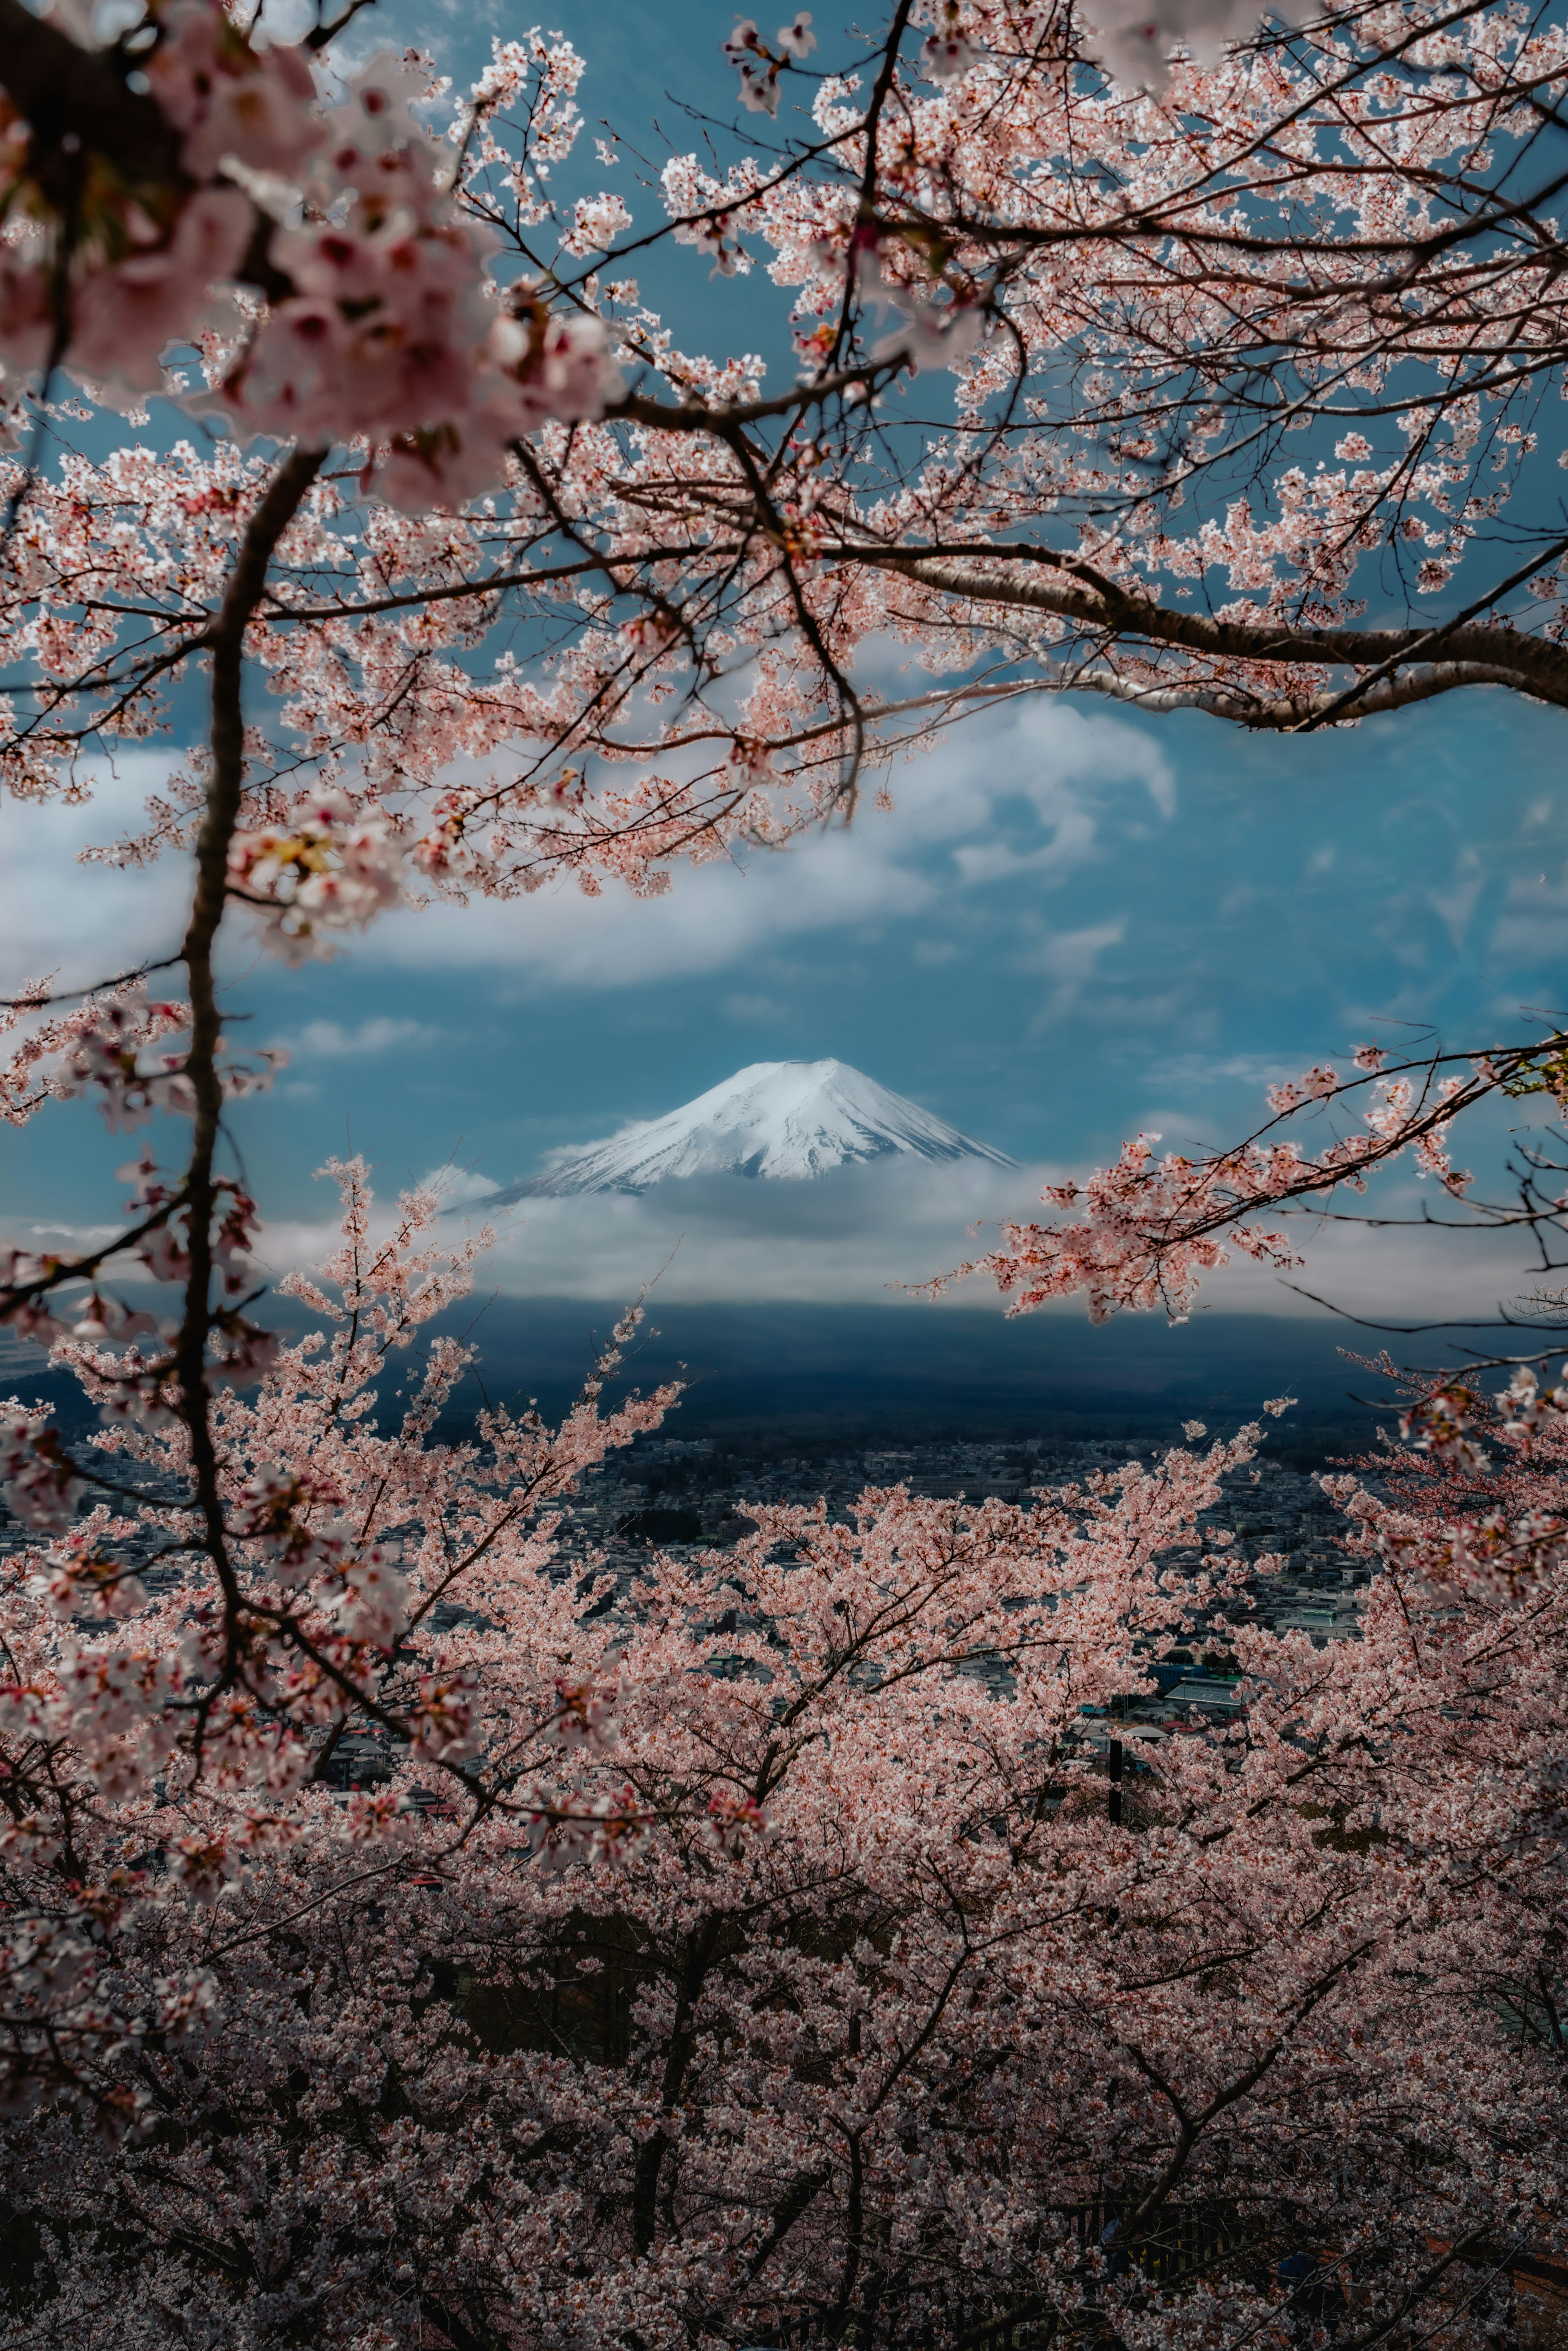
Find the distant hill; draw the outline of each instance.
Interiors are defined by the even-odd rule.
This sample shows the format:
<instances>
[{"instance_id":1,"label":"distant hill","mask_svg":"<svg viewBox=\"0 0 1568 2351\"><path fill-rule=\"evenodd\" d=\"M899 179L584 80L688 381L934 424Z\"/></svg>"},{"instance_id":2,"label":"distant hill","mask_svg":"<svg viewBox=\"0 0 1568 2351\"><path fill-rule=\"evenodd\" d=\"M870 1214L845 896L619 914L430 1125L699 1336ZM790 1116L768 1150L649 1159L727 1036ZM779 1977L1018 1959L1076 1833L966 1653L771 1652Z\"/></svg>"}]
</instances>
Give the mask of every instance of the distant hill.
<instances>
[{"instance_id":1,"label":"distant hill","mask_svg":"<svg viewBox=\"0 0 1568 2351\"><path fill-rule=\"evenodd\" d=\"M1264 1398L1287 1393L1300 1402L1281 1421L1267 1423L1270 1456L1305 1467L1370 1440L1379 1418L1392 1426L1396 1408L1380 1397L1378 1382L1338 1352L1365 1336L1323 1320L1206 1314L1174 1331L1154 1316L1126 1317L1097 1330L1077 1316L1041 1314L1009 1322L997 1310L771 1301L753 1306L661 1302L656 1296L618 1385L644 1388L680 1375L690 1383L670 1433L740 1440L771 1433L813 1445L894 1442L901 1436L1176 1437L1184 1418L1202 1417L1218 1435L1259 1414ZM484 1392L492 1401L537 1399L549 1416L563 1410L618 1309L552 1297L496 1300L476 1317L471 1301L450 1319L479 1351ZM447 1426L465 1426L481 1400L472 1375L455 1395Z\"/></svg>"},{"instance_id":2,"label":"distant hill","mask_svg":"<svg viewBox=\"0 0 1568 2351\"><path fill-rule=\"evenodd\" d=\"M763 1437L812 1450L919 1437L1135 1437L1174 1440L1184 1418L1203 1418L1217 1436L1259 1413L1263 1398L1287 1393L1300 1401L1281 1421L1268 1423L1270 1457L1303 1468L1370 1443L1378 1421L1392 1426L1396 1409L1375 1378L1339 1351L1367 1338L1330 1321L1201 1313L1174 1331L1153 1316L1123 1317L1096 1331L1082 1318L1050 1312L1009 1322L996 1309L768 1302L754 1306L662 1302L656 1298L611 1397L681 1375L690 1384L670 1432L747 1444ZM444 1437L468 1432L482 1404L537 1400L551 1419L566 1408L622 1306L550 1297L463 1301L428 1328L468 1334L479 1362L461 1381L441 1427ZM74 1439L89 1435L98 1419L71 1374L48 1368L44 1351L12 1339L0 1348L0 1395L47 1402ZM273 1297L263 1310L268 1322L298 1331L315 1321L294 1302ZM1443 1361L1443 1341L1436 1332L1420 1342L1423 1363ZM392 1382L417 1374L418 1349ZM381 1417L390 1426L394 1401L389 1393Z\"/></svg>"}]
</instances>

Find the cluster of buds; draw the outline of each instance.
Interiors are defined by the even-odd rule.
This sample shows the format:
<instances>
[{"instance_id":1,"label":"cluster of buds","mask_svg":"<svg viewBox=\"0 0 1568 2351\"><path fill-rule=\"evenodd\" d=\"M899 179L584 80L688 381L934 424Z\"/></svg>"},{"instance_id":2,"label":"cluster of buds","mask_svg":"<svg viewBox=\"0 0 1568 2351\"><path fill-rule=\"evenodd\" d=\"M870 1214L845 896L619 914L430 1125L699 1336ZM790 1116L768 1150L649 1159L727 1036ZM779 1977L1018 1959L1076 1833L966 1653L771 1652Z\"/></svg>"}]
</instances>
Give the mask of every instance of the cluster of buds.
<instances>
[{"instance_id":1,"label":"cluster of buds","mask_svg":"<svg viewBox=\"0 0 1568 2351\"><path fill-rule=\"evenodd\" d=\"M183 1025L189 1015L181 1004L148 1001L144 988L136 983L85 1007L79 1026L58 1059L57 1092L68 1099L95 1089L110 1132L131 1131L148 1121L155 1110L189 1114L194 1106L190 1082L183 1073L183 1055L162 1056L151 1069L142 1066L141 1052L151 1040Z\"/></svg>"},{"instance_id":2,"label":"cluster of buds","mask_svg":"<svg viewBox=\"0 0 1568 2351\"><path fill-rule=\"evenodd\" d=\"M759 35L755 20L741 17L722 45L725 57L740 75L739 97L745 110L777 117L779 101L779 77L790 63L800 64L817 48L810 11L802 11L776 32L777 49L769 49Z\"/></svg>"},{"instance_id":3,"label":"cluster of buds","mask_svg":"<svg viewBox=\"0 0 1568 2351\"><path fill-rule=\"evenodd\" d=\"M1500 1402L1504 1409L1502 1436L1528 1451L1537 1432L1560 1433L1568 1422L1568 1364L1564 1364L1563 1380L1553 1388L1542 1391L1535 1370L1529 1366L1517 1367Z\"/></svg>"},{"instance_id":4,"label":"cluster of buds","mask_svg":"<svg viewBox=\"0 0 1568 2351\"><path fill-rule=\"evenodd\" d=\"M12 1405L0 1415L0 1494L14 1516L26 1527L50 1532L70 1526L83 1491L82 1483L62 1446L59 1433L43 1416L27 1414Z\"/></svg>"},{"instance_id":5,"label":"cluster of buds","mask_svg":"<svg viewBox=\"0 0 1568 2351\"><path fill-rule=\"evenodd\" d=\"M1272 1085L1266 1090L1269 1107L1278 1115L1285 1115L1310 1101L1330 1098L1339 1091L1341 1082L1336 1072L1326 1065L1315 1065L1297 1079Z\"/></svg>"},{"instance_id":6,"label":"cluster of buds","mask_svg":"<svg viewBox=\"0 0 1568 2351\"><path fill-rule=\"evenodd\" d=\"M1471 1434L1478 1400L1471 1392L1457 1383L1449 1383L1421 1399L1401 1416L1400 1433L1405 1441L1462 1474L1480 1474L1489 1467L1489 1457Z\"/></svg>"},{"instance_id":7,"label":"cluster of buds","mask_svg":"<svg viewBox=\"0 0 1568 2351\"><path fill-rule=\"evenodd\" d=\"M711 1798L704 1824L706 1837L717 1849L739 1860L748 1843L767 1834L767 1818L753 1796L722 1789Z\"/></svg>"},{"instance_id":8,"label":"cluster of buds","mask_svg":"<svg viewBox=\"0 0 1568 2351\"><path fill-rule=\"evenodd\" d=\"M285 825L235 835L229 852L228 884L231 893L259 910L262 945L293 967L334 953L330 933L363 928L377 914L398 903L402 892L402 852L382 816L362 814L345 792L329 787L296 801Z\"/></svg>"},{"instance_id":9,"label":"cluster of buds","mask_svg":"<svg viewBox=\"0 0 1568 2351\"><path fill-rule=\"evenodd\" d=\"M109 1540L122 1539L134 1531L134 1521L111 1520L107 1509L101 1505L55 1540L44 1553L42 1567L28 1579L28 1593L62 1621L82 1617L113 1619L131 1615L146 1604L146 1591L131 1570L103 1554L100 1546Z\"/></svg>"}]
</instances>

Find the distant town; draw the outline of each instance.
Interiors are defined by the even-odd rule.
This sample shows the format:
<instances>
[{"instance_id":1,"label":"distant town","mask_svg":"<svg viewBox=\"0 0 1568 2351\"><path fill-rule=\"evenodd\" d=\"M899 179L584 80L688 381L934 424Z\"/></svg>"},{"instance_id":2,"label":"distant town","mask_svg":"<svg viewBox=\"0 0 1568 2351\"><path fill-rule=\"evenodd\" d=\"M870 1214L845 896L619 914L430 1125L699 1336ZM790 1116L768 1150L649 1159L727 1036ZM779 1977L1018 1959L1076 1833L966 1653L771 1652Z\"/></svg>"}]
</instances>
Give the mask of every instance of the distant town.
<instances>
[{"instance_id":1,"label":"distant town","mask_svg":"<svg viewBox=\"0 0 1568 2351\"><path fill-rule=\"evenodd\" d=\"M715 1438L682 1439L660 1435L642 1439L588 1475L560 1531L561 1560L586 1573L600 1564L622 1570L605 1601L612 1607L634 1580L637 1553L655 1549L689 1553L729 1548L753 1528L747 1503L811 1505L821 1498L833 1520L846 1520L867 1486L904 1486L914 1496L976 1501L993 1499L1028 1508L1056 1489L1134 1459L1154 1462L1166 1447L1147 1439L1047 1439L998 1443L930 1442L872 1450L789 1452ZM1338 1541L1345 1524L1312 1474L1270 1462L1266 1455L1233 1478L1202 1525L1231 1532L1233 1557L1282 1556L1283 1567L1248 1578L1252 1620L1278 1631L1304 1631L1317 1643L1354 1636L1368 1569L1347 1558ZM1222 1625L1200 1615L1189 1642L1149 1662L1158 1692L1118 1709L1131 1737L1167 1733L1239 1711L1239 1681ZM1171 1552L1172 1564L1198 1560L1200 1544Z\"/></svg>"},{"instance_id":2,"label":"distant town","mask_svg":"<svg viewBox=\"0 0 1568 2351\"><path fill-rule=\"evenodd\" d=\"M585 1599L600 1585L594 1614L628 1603L643 1561L655 1550L684 1556L724 1552L755 1529L748 1504L826 1505L831 1518L845 1522L866 1488L904 1486L913 1496L974 1502L994 1499L1027 1508L1064 1487L1136 1459L1153 1464L1167 1447L1146 1438L934 1441L838 1452L819 1440L794 1453L779 1438L681 1438L655 1433L590 1470L567 1503L558 1535L559 1573L580 1577ZM1250 1620L1281 1632L1302 1631L1317 1644L1355 1636L1368 1568L1347 1558L1341 1545L1344 1523L1312 1473L1272 1462L1266 1454L1232 1478L1201 1526L1230 1532L1230 1556L1282 1558L1283 1566L1248 1577ZM1117 1705L1115 1720L1085 1723L1084 1742L1091 1749L1119 1740L1151 1743L1239 1714L1242 1698L1226 1621L1199 1613L1186 1642L1150 1652L1146 1666L1157 1689ZM342 1788L383 1776L389 1761L380 1740L362 1732L343 1740L330 1778ZM141 1468L105 1459L105 1473L173 1503L173 1483ZM0 1558L37 1541L0 1506ZM130 1565L153 1550L153 1539L133 1535L111 1546ZM1172 1564L1199 1559L1201 1543L1170 1552ZM468 1620L458 1604L436 1610L437 1623ZM154 1586L180 1570L156 1567L144 1579Z\"/></svg>"}]
</instances>

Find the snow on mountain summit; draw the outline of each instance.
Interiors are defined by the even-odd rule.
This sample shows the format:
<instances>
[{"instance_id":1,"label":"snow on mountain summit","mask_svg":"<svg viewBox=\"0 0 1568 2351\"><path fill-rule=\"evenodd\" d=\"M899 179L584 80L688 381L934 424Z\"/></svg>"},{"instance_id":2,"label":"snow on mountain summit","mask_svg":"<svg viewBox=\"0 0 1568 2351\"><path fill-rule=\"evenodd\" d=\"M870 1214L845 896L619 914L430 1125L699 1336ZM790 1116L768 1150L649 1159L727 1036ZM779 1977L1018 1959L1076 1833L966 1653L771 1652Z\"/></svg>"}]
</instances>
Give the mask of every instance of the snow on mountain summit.
<instances>
[{"instance_id":1,"label":"snow on mountain summit","mask_svg":"<svg viewBox=\"0 0 1568 2351\"><path fill-rule=\"evenodd\" d=\"M661 1119L632 1123L601 1143L561 1155L543 1174L490 1197L487 1207L523 1196L609 1191L642 1192L664 1179L724 1174L782 1180L812 1179L841 1165L903 1153L938 1162L974 1156L1006 1167L1016 1164L844 1063L828 1060L754 1063Z\"/></svg>"}]
</instances>

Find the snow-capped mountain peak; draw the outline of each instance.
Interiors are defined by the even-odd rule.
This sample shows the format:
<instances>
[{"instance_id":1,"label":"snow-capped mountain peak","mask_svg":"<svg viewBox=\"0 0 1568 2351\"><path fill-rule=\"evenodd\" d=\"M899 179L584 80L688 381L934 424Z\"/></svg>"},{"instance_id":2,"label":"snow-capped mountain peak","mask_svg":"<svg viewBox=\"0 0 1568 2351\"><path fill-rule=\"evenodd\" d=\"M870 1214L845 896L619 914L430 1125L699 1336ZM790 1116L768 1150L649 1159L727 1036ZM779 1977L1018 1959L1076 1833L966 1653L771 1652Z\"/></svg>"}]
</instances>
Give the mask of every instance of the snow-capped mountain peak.
<instances>
[{"instance_id":1,"label":"snow-capped mountain peak","mask_svg":"<svg viewBox=\"0 0 1568 2351\"><path fill-rule=\"evenodd\" d=\"M632 1123L601 1143L557 1155L543 1174L491 1196L487 1207L528 1196L610 1191L642 1192L664 1179L727 1175L798 1181L822 1176L840 1166L902 1153L937 1162L974 1156L1005 1167L1017 1164L838 1060L754 1063L661 1119Z\"/></svg>"}]
</instances>

